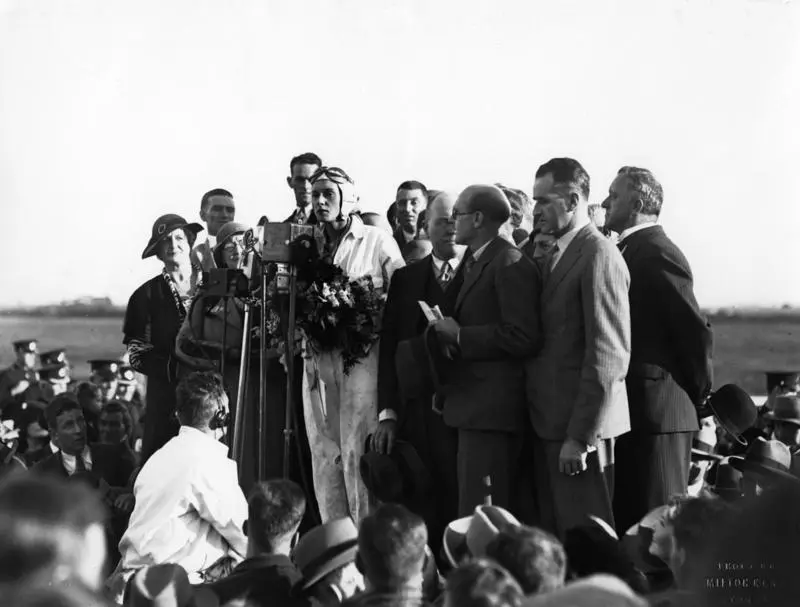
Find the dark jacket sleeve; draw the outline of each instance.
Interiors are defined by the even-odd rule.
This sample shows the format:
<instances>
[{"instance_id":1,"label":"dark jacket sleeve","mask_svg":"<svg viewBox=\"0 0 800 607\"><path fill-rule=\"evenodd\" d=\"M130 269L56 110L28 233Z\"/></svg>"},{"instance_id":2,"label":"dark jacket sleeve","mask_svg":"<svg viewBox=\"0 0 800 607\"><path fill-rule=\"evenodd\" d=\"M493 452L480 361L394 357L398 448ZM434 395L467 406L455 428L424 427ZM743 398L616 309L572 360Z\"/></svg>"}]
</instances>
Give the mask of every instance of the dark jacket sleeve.
<instances>
[{"instance_id":1,"label":"dark jacket sleeve","mask_svg":"<svg viewBox=\"0 0 800 607\"><path fill-rule=\"evenodd\" d=\"M675 363L680 373L674 378L696 406L700 405L713 384L713 334L711 326L698 306L693 290L693 278L688 264L670 256L653 257L653 284L666 309L670 310L669 319L669 334L673 342L673 351L677 352Z\"/></svg>"},{"instance_id":2,"label":"dark jacket sleeve","mask_svg":"<svg viewBox=\"0 0 800 607\"><path fill-rule=\"evenodd\" d=\"M177 361L170 352L157 349L151 342L151 316L152 280L133 292L129 300L125 315L123 326L123 344L127 346L130 354L130 364L135 370L149 377L155 377L170 381L175 378L177 367Z\"/></svg>"},{"instance_id":3,"label":"dark jacket sleeve","mask_svg":"<svg viewBox=\"0 0 800 607\"><path fill-rule=\"evenodd\" d=\"M540 316L540 301L542 286L542 279L538 267L534 264L516 248L508 248L490 263L495 264L499 263L501 267L494 269L494 284L500 311L500 317L497 323L462 327L459 338L461 355L464 360L496 360L506 358L524 358L534 355L541 345Z\"/></svg>"},{"instance_id":4,"label":"dark jacket sleeve","mask_svg":"<svg viewBox=\"0 0 800 607\"><path fill-rule=\"evenodd\" d=\"M405 274L402 270L395 273L391 280L383 313L380 340L378 374L378 412L388 409L393 410L400 419L402 405L396 371L395 360L397 347L399 340L399 331L401 322L400 311L404 289L404 280Z\"/></svg>"}]
</instances>

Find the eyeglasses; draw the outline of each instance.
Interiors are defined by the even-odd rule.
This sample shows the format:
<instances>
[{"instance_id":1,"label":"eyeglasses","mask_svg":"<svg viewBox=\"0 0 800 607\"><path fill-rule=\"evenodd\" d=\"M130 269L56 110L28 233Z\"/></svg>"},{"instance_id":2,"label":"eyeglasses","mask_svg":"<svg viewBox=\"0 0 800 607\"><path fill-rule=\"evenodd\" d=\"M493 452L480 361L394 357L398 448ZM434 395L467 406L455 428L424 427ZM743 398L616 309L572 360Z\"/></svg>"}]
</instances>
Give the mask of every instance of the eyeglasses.
<instances>
[{"instance_id":1,"label":"eyeglasses","mask_svg":"<svg viewBox=\"0 0 800 607\"><path fill-rule=\"evenodd\" d=\"M245 250L246 246L243 240L235 240L227 243L223 246L223 251L230 253L234 252L238 250Z\"/></svg>"},{"instance_id":2,"label":"eyeglasses","mask_svg":"<svg viewBox=\"0 0 800 607\"><path fill-rule=\"evenodd\" d=\"M472 211L466 212L458 211L454 209L451 214L451 217L454 221L463 216L473 215L478 211Z\"/></svg>"},{"instance_id":3,"label":"eyeglasses","mask_svg":"<svg viewBox=\"0 0 800 607\"><path fill-rule=\"evenodd\" d=\"M336 183L342 183L347 182L352 184L354 182L345 171L337 167L325 167L323 166L313 173L309 180L312 184L321 179L325 178Z\"/></svg>"}]
</instances>

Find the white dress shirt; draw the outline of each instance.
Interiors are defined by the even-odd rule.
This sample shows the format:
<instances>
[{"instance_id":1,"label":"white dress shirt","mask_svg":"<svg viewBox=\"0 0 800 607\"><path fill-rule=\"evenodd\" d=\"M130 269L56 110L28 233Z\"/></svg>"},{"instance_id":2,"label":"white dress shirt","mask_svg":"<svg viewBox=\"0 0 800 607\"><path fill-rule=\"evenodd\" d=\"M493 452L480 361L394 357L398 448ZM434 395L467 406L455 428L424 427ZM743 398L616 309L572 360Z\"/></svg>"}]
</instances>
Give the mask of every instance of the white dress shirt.
<instances>
[{"instance_id":1,"label":"white dress shirt","mask_svg":"<svg viewBox=\"0 0 800 607\"><path fill-rule=\"evenodd\" d=\"M339 246L335 253L333 262L343 270L352 280L368 275L372 276L374 288L388 290L388 284L394 272L405 264L398 245L392 236L382 229L374 226L365 226L361 218L356 215L352 215L350 225L340 242Z\"/></svg>"},{"instance_id":2,"label":"white dress shirt","mask_svg":"<svg viewBox=\"0 0 800 607\"><path fill-rule=\"evenodd\" d=\"M643 230L649 228L654 227L659 224L655 222L650 222L637 225L626 229L620 234L618 239L618 243L621 243L628 237L632 234Z\"/></svg>"},{"instance_id":3,"label":"white dress shirt","mask_svg":"<svg viewBox=\"0 0 800 607\"><path fill-rule=\"evenodd\" d=\"M147 566L166 563L176 563L186 570L192 583L202 582L199 572L204 571L223 557L230 556L239 561L246 556L247 539L243 532L243 524L248 516L247 502L238 483L237 464L227 456L228 447L195 428L182 426L178 434L152 455L143 467L134 486L135 504L127 530L119 545L121 556L120 569L128 574Z\"/></svg>"},{"instance_id":4,"label":"white dress shirt","mask_svg":"<svg viewBox=\"0 0 800 607\"><path fill-rule=\"evenodd\" d=\"M464 253L462 250L458 250L453 258L446 260L439 259L435 254L431 255L437 277L441 275L443 265L448 262L451 272L450 277L452 278L459 267L463 259Z\"/></svg>"},{"instance_id":5,"label":"white dress shirt","mask_svg":"<svg viewBox=\"0 0 800 607\"><path fill-rule=\"evenodd\" d=\"M71 476L76 472L77 466L76 456L70 455L62 451L61 456L63 465L68 475ZM92 471L92 461L90 448L86 445L81 455L86 471Z\"/></svg>"},{"instance_id":6,"label":"white dress shirt","mask_svg":"<svg viewBox=\"0 0 800 607\"><path fill-rule=\"evenodd\" d=\"M575 226L571 230L564 234L556 240L557 251L555 253L551 261L551 269L555 267L562 257L567 248L577 235L580 230L590 223L590 219L587 217L577 221Z\"/></svg>"}]
</instances>

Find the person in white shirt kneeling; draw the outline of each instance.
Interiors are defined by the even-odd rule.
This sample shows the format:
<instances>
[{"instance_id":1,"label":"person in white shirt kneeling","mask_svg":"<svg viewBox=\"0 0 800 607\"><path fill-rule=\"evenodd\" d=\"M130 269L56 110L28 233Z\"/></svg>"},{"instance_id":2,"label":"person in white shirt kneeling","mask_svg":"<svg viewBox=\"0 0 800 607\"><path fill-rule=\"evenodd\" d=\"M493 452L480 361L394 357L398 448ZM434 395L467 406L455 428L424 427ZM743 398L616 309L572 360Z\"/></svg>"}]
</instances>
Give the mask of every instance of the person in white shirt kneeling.
<instances>
[{"instance_id":1,"label":"person in white shirt kneeling","mask_svg":"<svg viewBox=\"0 0 800 607\"><path fill-rule=\"evenodd\" d=\"M247 539L243 531L243 524L248 515L247 502L239 486L236 462L228 458L228 448L215 437L227 426L228 400L220 375L210 372L195 372L183 379L177 389L177 413L181 426L179 434L154 453L142 468L134 486L135 504L128 529L120 543L121 562L109 583L112 591L119 599L126 584L136 571L144 567L167 563L178 564L186 570L193 584L212 581L225 574L247 554Z\"/></svg>"}]
</instances>

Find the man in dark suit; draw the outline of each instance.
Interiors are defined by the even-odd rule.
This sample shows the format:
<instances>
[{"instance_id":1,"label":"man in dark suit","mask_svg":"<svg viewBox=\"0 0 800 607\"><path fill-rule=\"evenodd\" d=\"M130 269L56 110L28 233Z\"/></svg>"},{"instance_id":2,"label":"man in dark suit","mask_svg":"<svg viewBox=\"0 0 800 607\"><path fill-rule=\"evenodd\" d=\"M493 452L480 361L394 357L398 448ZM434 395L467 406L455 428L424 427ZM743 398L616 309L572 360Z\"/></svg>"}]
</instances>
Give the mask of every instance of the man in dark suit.
<instances>
[{"instance_id":1,"label":"man in dark suit","mask_svg":"<svg viewBox=\"0 0 800 607\"><path fill-rule=\"evenodd\" d=\"M713 372L712 363L713 337L710 325L700 310L694 295L692 271L684 255L656 223L662 207L663 189L649 170L624 166L613 182L603 206L606 210L606 228L621 234L618 245L628 266L631 278L630 297L632 342L631 359L626 384L631 416L631 432L617 441L614 512L619 529L626 529L654 508L666 503L672 494L682 494L687 490L693 434L699 429L697 410L712 387Z\"/></svg>"},{"instance_id":2,"label":"man in dark suit","mask_svg":"<svg viewBox=\"0 0 800 607\"><path fill-rule=\"evenodd\" d=\"M317 219L311 208L311 198L312 188L309 180L316 170L322 166L322 162L318 155L311 153L304 153L291 159L290 165L290 174L287 178L287 184L294 192L296 207L292 214L283 222L303 225L303 224L313 225L317 223Z\"/></svg>"},{"instance_id":3,"label":"man in dark suit","mask_svg":"<svg viewBox=\"0 0 800 607\"><path fill-rule=\"evenodd\" d=\"M549 256L542 260L545 274L544 288L541 299L543 342L542 350L526 364L528 406L534 433L534 475L540 519L538 526L562 536L569 528L584 524L588 515L596 515L614 527L612 508L614 439L630 430L627 395L624 382L630 356L629 279L628 270L618 250L590 222L587 209L590 186L589 175L576 159L555 157L536 171L533 197L542 213L541 231L557 238Z\"/></svg>"},{"instance_id":4,"label":"man in dark suit","mask_svg":"<svg viewBox=\"0 0 800 607\"><path fill-rule=\"evenodd\" d=\"M468 245L469 256L465 262L464 283L457 298L454 315L435 322L434 328L444 353L456 363L446 382L443 412L445 424L458 430L458 454L459 516L467 515L484 502L486 490L483 479L490 477L493 504L508 508L516 495L518 462L525 425L524 359L535 354L540 344L539 305L541 278L537 267L512 244L498 234L510 215L510 205L501 190L495 186L475 185L465 189L457 199L452 215L456 225L456 243Z\"/></svg>"},{"instance_id":5,"label":"man in dark suit","mask_svg":"<svg viewBox=\"0 0 800 607\"><path fill-rule=\"evenodd\" d=\"M442 415L433 408L434 386L428 386L418 394L405 397L398 376L396 355L398 343L420 337L429 323L418 302L423 300L433 309L436 305L446 317L454 313L456 300L463 281L463 263L464 247L455 244L455 225L451 217L454 201L447 193L440 193L427 206L427 230L434 251L426 257L397 270L391 282L384 311L379 356L378 389L379 424L373 438L374 449L380 453L391 452L396 437L409 442L416 450L430 474L433 493L428 512L419 512L428 526L432 550L437 554L445 526L457 516L457 492L456 469L457 431L445 425Z\"/></svg>"},{"instance_id":6,"label":"man in dark suit","mask_svg":"<svg viewBox=\"0 0 800 607\"><path fill-rule=\"evenodd\" d=\"M407 246L412 242L420 238L419 214L427 207L429 197L427 188L421 182L412 180L401 183L397 190L395 205L398 226L395 230L394 237L405 260Z\"/></svg>"}]
</instances>

